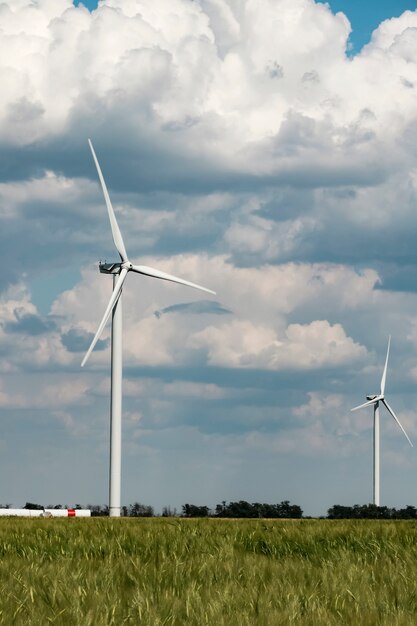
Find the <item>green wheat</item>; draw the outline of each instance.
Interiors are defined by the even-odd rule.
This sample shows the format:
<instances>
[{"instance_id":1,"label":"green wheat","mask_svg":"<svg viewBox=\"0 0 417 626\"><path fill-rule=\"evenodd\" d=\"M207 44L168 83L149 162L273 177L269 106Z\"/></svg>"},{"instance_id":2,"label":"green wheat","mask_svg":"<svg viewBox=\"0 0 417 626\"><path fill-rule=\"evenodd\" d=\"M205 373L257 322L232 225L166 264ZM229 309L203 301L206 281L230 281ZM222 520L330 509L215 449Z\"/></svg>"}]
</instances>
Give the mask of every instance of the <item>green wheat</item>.
<instances>
[{"instance_id":1,"label":"green wheat","mask_svg":"<svg viewBox=\"0 0 417 626\"><path fill-rule=\"evenodd\" d=\"M222 626L337 626L361 625L414 626L417 622L417 523L412 521L248 520L124 519L29 519L0 519L0 623L8 626L89 625L104 626L130 624L157 626L211 625Z\"/></svg>"}]
</instances>

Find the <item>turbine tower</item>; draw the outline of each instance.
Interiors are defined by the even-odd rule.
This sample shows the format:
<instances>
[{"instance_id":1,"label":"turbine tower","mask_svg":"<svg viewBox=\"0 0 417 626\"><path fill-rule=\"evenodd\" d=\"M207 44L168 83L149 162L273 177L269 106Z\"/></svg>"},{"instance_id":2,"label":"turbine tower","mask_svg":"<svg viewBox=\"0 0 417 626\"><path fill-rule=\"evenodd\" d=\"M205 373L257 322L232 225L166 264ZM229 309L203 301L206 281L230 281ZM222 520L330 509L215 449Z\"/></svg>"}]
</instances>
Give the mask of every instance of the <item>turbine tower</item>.
<instances>
[{"instance_id":1,"label":"turbine tower","mask_svg":"<svg viewBox=\"0 0 417 626\"><path fill-rule=\"evenodd\" d=\"M397 423L412 448L413 446L407 434L393 410L385 399L385 388L388 362L390 347L391 336L389 336L388 345L384 369L382 375L379 395L370 395L366 396L367 402L351 409L352 412L365 407L373 406L374 419L373 436L373 502L376 506L380 506L380 435L379 406L380 402L382 403Z\"/></svg>"},{"instance_id":2,"label":"turbine tower","mask_svg":"<svg viewBox=\"0 0 417 626\"><path fill-rule=\"evenodd\" d=\"M122 290L127 274L131 272L188 286L215 295L215 292L199 285L150 267L133 265L129 260L121 233L119 228L100 166L90 139L88 141L97 170L109 216L114 244L119 254L121 262L111 263L99 263L99 272L113 275L113 292L97 331L80 366L84 366L99 338L111 314L112 316L111 347L111 392L110 415L110 461L109 484L109 513L111 517L120 517L121 497L121 426L122 404Z\"/></svg>"}]
</instances>

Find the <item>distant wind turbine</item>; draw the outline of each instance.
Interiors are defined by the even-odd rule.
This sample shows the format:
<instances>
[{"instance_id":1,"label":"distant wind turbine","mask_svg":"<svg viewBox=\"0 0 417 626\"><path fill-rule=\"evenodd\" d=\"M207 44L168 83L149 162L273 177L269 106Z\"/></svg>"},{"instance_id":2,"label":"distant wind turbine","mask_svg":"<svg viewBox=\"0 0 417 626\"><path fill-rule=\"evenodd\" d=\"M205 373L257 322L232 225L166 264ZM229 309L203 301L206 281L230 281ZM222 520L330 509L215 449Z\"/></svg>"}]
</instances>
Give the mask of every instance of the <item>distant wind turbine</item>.
<instances>
[{"instance_id":1,"label":"distant wind turbine","mask_svg":"<svg viewBox=\"0 0 417 626\"><path fill-rule=\"evenodd\" d=\"M380 507L380 438L379 415L379 403L382 403L397 423L408 441L411 447L414 447L407 434L393 410L385 399L385 388L388 362L390 347L391 336L389 336L388 345L384 369L381 380L380 395L370 395L366 396L367 402L351 409L352 412L365 407L373 406L374 412L374 418L373 441L374 446L373 453L373 503Z\"/></svg>"},{"instance_id":2,"label":"distant wind turbine","mask_svg":"<svg viewBox=\"0 0 417 626\"><path fill-rule=\"evenodd\" d=\"M122 400L122 288L127 275L131 271L143 275L177 283L198 289L215 295L215 292L199 285L147 266L139 265L133 265L129 260L124 243L115 215L101 169L90 138L88 141L97 170L108 212L114 243L122 262L112 263L99 263L99 272L113 275L113 292L97 331L83 360L81 366L84 366L99 338L111 314L112 315L111 350L111 400L110 457L109 504L109 513L111 517L120 517L121 499L121 422Z\"/></svg>"}]
</instances>

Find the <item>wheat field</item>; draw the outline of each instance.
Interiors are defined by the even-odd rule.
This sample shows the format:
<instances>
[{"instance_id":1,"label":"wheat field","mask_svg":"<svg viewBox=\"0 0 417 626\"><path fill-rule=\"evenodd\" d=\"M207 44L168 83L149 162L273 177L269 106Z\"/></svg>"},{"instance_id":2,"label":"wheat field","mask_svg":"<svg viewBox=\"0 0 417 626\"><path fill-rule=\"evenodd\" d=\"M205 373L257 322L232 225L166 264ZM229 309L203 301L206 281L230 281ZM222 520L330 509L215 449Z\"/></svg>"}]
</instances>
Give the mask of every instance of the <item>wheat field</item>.
<instances>
[{"instance_id":1,"label":"wheat field","mask_svg":"<svg viewBox=\"0 0 417 626\"><path fill-rule=\"evenodd\" d=\"M0 623L8 626L62 624L103 626L129 624L160 626L206 625L227 626L277 626L287 624L311 626L360 626L364 625L413 626L417 623L417 523L404 521L257 520L121 519L6 519L0 519Z\"/></svg>"}]
</instances>

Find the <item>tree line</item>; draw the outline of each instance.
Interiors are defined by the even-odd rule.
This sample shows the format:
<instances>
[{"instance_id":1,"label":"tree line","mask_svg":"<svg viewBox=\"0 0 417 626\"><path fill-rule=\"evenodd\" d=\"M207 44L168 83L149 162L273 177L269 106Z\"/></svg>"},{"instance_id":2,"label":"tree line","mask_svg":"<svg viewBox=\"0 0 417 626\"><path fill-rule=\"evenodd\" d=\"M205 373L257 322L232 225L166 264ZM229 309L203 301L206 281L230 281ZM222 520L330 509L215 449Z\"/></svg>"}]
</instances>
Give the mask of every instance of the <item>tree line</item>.
<instances>
[{"instance_id":1,"label":"tree line","mask_svg":"<svg viewBox=\"0 0 417 626\"><path fill-rule=\"evenodd\" d=\"M169 506L163 507L161 517L182 517L191 518L195 517L238 518L300 518L304 515L300 506L291 504L286 500L278 504L258 503L251 503L241 500L228 502L224 501L211 509L207 506L196 505L187 503L182 506L179 514L176 509ZM72 508L77 509L85 508L91 510L91 517L104 517L109 515L109 507L105 505L96 505L88 504L84 506L77 504L71 508L62 504L45 506L32 502L27 502L23 508L35 510ZM121 506L121 516L126 517L156 517L154 507L136 502L127 506ZM0 505L0 508L9 508L10 505Z\"/></svg>"},{"instance_id":2,"label":"tree line","mask_svg":"<svg viewBox=\"0 0 417 626\"><path fill-rule=\"evenodd\" d=\"M260 503L250 503L244 500L227 502L223 501L212 509L205 505L183 504L180 512L169 506L163 507L161 515L157 515L152 506L136 502L127 506L121 506L121 516L126 517L158 517L209 518L233 518L306 519L300 506L292 504L288 501L283 501L278 504ZM377 506L373 504L347 506L337 504L329 508L326 516L322 516L321 519L375 519L396 520L417 519L417 508L411 505L398 509L385 506ZM70 507L61 504L44 506L33 502L27 502L23 508L35 510L72 508L77 509L86 508L91 510L92 517L105 517L109 515L109 509L107 505L95 505L89 504L83 507L79 504ZM8 504L4 505L0 504L0 508L11 508Z\"/></svg>"},{"instance_id":3,"label":"tree line","mask_svg":"<svg viewBox=\"0 0 417 626\"><path fill-rule=\"evenodd\" d=\"M190 504L186 504L182 506L182 517L207 517L230 518L291 518L298 519L302 517L303 513L301 507L297 505L293 505L288 501L283 501L279 504L257 503L250 503L241 499L240 501L226 503L226 501L216 505L214 510L210 510L207 506L198 506Z\"/></svg>"},{"instance_id":4,"label":"tree line","mask_svg":"<svg viewBox=\"0 0 417 626\"><path fill-rule=\"evenodd\" d=\"M405 508L398 509L385 506L377 506L373 504L363 505L356 504L352 506L335 505L328 509L327 516L328 519L384 519L388 520L411 519L417 519L417 508L408 504Z\"/></svg>"}]
</instances>

